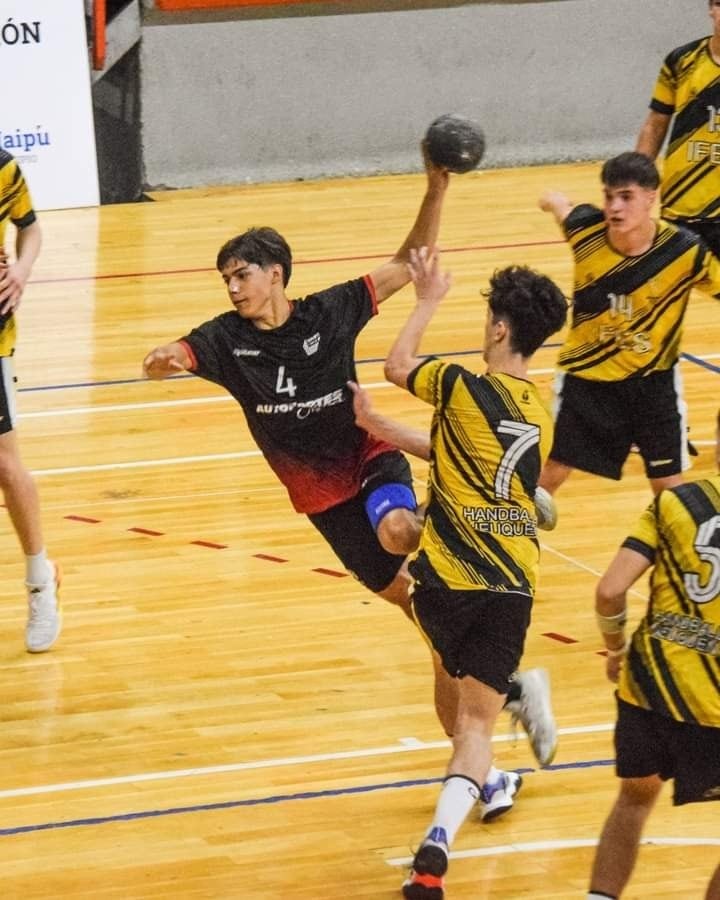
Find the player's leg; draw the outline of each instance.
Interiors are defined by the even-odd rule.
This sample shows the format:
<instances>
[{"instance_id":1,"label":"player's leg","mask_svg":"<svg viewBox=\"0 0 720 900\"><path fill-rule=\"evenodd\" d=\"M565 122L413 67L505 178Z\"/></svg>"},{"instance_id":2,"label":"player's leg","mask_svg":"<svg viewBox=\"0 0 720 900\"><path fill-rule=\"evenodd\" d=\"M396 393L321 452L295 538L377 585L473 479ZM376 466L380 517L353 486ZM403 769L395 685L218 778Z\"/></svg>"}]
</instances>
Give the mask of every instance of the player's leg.
<instances>
[{"instance_id":1,"label":"player's leg","mask_svg":"<svg viewBox=\"0 0 720 900\"><path fill-rule=\"evenodd\" d=\"M376 457L368 462L363 473L364 478L360 495L365 505L367 515L381 545L391 554L407 555L415 551L419 544L423 523L423 513L419 509L413 486L412 473L407 459L400 452L389 452Z\"/></svg>"},{"instance_id":2,"label":"player's leg","mask_svg":"<svg viewBox=\"0 0 720 900\"><path fill-rule=\"evenodd\" d=\"M492 733L495 721L505 702L507 689L520 658L530 617L531 598L515 595L500 598L485 591L461 592L442 592L418 586L415 593L414 604L418 622L449 674L454 675L458 686L457 714L453 728L453 749L432 822L414 858L411 872L403 887L403 895L410 900L421 900L444 897L444 876L447 869L449 850L460 827L482 794L492 763Z\"/></svg>"},{"instance_id":3,"label":"player's leg","mask_svg":"<svg viewBox=\"0 0 720 900\"><path fill-rule=\"evenodd\" d=\"M619 897L630 877L636 862L640 840L645 823L664 784L658 775L646 777L622 779L618 796L603 828L593 863L590 885L590 896Z\"/></svg>"},{"instance_id":4,"label":"player's leg","mask_svg":"<svg viewBox=\"0 0 720 900\"><path fill-rule=\"evenodd\" d=\"M34 480L22 461L15 429L15 416L13 379L10 358L4 357L0 359L0 487L9 516L25 556L28 603L28 620L26 628L26 648L32 652L41 652L49 649L59 636L61 621L57 595L59 580L57 567L47 559L42 534L39 498Z\"/></svg>"},{"instance_id":5,"label":"player's leg","mask_svg":"<svg viewBox=\"0 0 720 900\"><path fill-rule=\"evenodd\" d=\"M624 701L616 697L617 718L614 736L616 767L616 773L620 780L619 793L603 827L592 868L589 897L595 894L618 898L629 879L635 864L643 828L662 788L663 781L675 773L670 737L673 720Z\"/></svg>"}]
</instances>

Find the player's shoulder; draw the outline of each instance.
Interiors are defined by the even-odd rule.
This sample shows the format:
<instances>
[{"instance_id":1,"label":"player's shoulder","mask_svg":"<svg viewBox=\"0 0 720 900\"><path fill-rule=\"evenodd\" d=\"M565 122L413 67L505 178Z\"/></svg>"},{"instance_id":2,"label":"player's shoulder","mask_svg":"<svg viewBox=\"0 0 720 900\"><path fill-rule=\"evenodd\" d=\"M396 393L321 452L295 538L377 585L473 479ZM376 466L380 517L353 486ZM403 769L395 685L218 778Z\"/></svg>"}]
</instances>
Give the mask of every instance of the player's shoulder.
<instances>
[{"instance_id":1,"label":"player's shoulder","mask_svg":"<svg viewBox=\"0 0 720 900\"><path fill-rule=\"evenodd\" d=\"M604 225L605 221L603 211L592 204L586 203L575 205L568 215L564 222L566 232L579 230L598 225Z\"/></svg>"},{"instance_id":2,"label":"player's shoulder","mask_svg":"<svg viewBox=\"0 0 720 900\"><path fill-rule=\"evenodd\" d=\"M4 149L0 149L0 171L6 169L6 167L14 169L19 169L18 163L13 155Z\"/></svg>"},{"instance_id":3,"label":"player's shoulder","mask_svg":"<svg viewBox=\"0 0 720 900\"><path fill-rule=\"evenodd\" d=\"M694 40L677 47L670 51L665 59L665 63L674 73L690 58L695 56L707 46L709 42L709 37L705 36Z\"/></svg>"}]
</instances>

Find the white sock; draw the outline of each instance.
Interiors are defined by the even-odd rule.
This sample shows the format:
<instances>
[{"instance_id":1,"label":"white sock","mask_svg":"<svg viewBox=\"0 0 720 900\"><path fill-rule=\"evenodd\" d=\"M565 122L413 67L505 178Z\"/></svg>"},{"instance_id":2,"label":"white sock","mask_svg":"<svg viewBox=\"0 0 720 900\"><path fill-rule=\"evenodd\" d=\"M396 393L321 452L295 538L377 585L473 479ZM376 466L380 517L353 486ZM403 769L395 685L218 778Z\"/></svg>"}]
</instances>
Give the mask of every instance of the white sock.
<instances>
[{"instance_id":1,"label":"white sock","mask_svg":"<svg viewBox=\"0 0 720 900\"><path fill-rule=\"evenodd\" d=\"M485 784L491 784L496 783L499 779L501 774L499 770L492 765L491 765L489 769L485 780Z\"/></svg>"},{"instance_id":2,"label":"white sock","mask_svg":"<svg viewBox=\"0 0 720 900\"><path fill-rule=\"evenodd\" d=\"M587 900L617 900L614 895L604 894L606 893L589 892L587 895Z\"/></svg>"},{"instance_id":3,"label":"white sock","mask_svg":"<svg viewBox=\"0 0 720 900\"><path fill-rule=\"evenodd\" d=\"M38 554L26 556L26 583L35 586L41 586L47 584L53 577L53 571L52 567L48 561L45 549L42 549Z\"/></svg>"},{"instance_id":4,"label":"white sock","mask_svg":"<svg viewBox=\"0 0 720 900\"><path fill-rule=\"evenodd\" d=\"M451 775L445 780L438 800L432 825L425 839L437 843L444 843L450 847L460 827L478 800L480 792L477 784L473 780L461 775Z\"/></svg>"}]
</instances>

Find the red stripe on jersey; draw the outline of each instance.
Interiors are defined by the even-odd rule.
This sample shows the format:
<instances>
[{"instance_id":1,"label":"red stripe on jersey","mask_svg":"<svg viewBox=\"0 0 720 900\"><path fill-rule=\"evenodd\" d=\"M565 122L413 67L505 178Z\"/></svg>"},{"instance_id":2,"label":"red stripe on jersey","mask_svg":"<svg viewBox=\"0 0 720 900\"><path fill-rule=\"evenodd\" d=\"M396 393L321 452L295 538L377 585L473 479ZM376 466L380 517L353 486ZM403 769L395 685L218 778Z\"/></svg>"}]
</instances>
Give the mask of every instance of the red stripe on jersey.
<instances>
[{"instance_id":1,"label":"red stripe on jersey","mask_svg":"<svg viewBox=\"0 0 720 900\"><path fill-rule=\"evenodd\" d=\"M184 348L191 360L190 371L194 371L197 367L197 360L192 348L188 342L182 340L177 342Z\"/></svg>"},{"instance_id":2,"label":"red stripe on jersey","mask_svg":"<svg viewBox=\"0 0 720 900\"><path fill-rule=\"evenodd\" d=\"M370 275L366 274L363 278L371 298L371 302L373 315L377 315L379 308L374 283Z\"/></svg>"}]
</instances>

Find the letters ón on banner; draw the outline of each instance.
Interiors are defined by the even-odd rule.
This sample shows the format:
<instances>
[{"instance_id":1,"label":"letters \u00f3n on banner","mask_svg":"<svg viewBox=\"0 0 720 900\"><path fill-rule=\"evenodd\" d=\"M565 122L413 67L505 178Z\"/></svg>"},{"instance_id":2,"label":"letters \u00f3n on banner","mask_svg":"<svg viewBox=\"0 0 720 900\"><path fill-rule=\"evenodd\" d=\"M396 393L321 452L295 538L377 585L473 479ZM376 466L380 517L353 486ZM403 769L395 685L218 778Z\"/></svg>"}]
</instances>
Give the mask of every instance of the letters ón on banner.
<instances>
[{"instance_id":1,"label":"letters \u00f3n on banner","mask_svg":"<svg viewBox=\"0 0 720 900\"><path fill-rule=\"evenodd\" d=\"M83 0L3 0L0 9L0 71L3 101L0 105L0 146L19 160L32 194L34 207L39 210L92 206L100 204L89 63Z\"/></svg>"}]
</instances>

